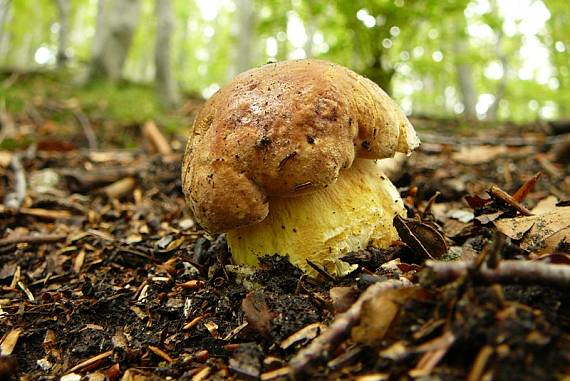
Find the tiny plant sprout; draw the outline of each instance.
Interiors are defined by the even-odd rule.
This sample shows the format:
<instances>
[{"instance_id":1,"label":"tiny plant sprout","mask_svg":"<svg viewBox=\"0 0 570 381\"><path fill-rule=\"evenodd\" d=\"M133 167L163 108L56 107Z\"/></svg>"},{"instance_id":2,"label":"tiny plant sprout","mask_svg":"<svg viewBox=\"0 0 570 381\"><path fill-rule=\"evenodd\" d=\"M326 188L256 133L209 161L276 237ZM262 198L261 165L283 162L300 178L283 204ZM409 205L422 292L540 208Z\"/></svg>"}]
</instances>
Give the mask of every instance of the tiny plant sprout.
<instances>
[{"instance_id":1,"label":"tiny plant sprout","mask_svg":"<svg viewBox=\"0 0 570 381\"><path fill-rule=\"evenodd\" d=\"M233 259L236 263L256 265L260 256L275 254L287 255L292 263L309 272L308 259L324 268L328 273L339 275L348 272L350 267L339 259L343 254L369 246L386 247L399 237L392 223L395 215L405 216L404 205L396 189L378 165L377 160L393 157L396 152L409 153L420 144L412 126L396 103L375 83L342 66L320 60L308 59L267 64L240 74L210 98L197 116L186 150L182 170L182 181L187 203L199 223L210 232L226 232Z\"/></svg>"}]
</instances>

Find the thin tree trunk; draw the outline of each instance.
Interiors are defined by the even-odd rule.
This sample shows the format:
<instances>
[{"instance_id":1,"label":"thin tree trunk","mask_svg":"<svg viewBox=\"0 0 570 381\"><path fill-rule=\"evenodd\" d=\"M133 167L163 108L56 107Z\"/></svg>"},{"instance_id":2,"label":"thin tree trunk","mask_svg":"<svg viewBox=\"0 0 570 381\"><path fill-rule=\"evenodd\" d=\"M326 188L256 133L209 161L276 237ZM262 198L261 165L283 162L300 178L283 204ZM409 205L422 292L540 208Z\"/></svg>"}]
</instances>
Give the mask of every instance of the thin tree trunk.
<instances>
[{"instance_id":1,"label":"thin tree trunk","mask_svg":"<svg viewBox=\"0 0 570 381\"><path fill-rule=\"evenodd\" d=\"M313 56L313 39L316 29L310 19L306 24L306 28L307 40L304 47L305 53L307 58L312 58Z\"/></svg>"},{"instance_id":2,"label":"thin tree trunk","mask_svg":"<svg viewBox=\"0 0 570 381\"><path fill-rule=\"evenodd\" d=\"M98 7L98 12L96 24L96 32L93 43L93 50L90 68L89 79L104 78L114 81L120 79L123 67L127 57L129 49L131 45L134 32L139 20L141 4L140 0L99 0Z\"/></svg>"},{"instance_id":3,"label":"thin tree trunk","mask_svg":"<svg viewBox=\"0 0 570 381\"><path fill-rule=\"evenodd\" d=\"M4 36L4 32L5 26L7 22L11 8L11 0L0 0L0 42L1 42Z\"/></svg>"},{"instance_id":4,"label":"thin tree trunk","mask_svg":"<svg viewBox=\"0 0 570 381\"><path fill-rule=\"evenodd\" d=\"M499 29L498 36L496 47L496 53L499 60L501 64L502 70L502 76L500 79L495 92L495 98L493 102L489 108L487 112L487 118L492 121L497 120L498 114L499 104L505 94L508 77L508 67L509 69L508 59L507 55L503 53L501 46L503 35Z\"/></svg>"},{"instance_id":5,"label":"thin tree trunk","mask_svg":"<svg viewBox=\"0 0 570 381\"><path fill-rule=\"evenodd\" d=\"M65 66L67 62L68 58L67 51L69 39L69 22L71 6L70 0L56 0L56 5L58 10L59 16L58 46L56 58L57 66L61 68Z\"/></svg>"},{"instance_id":6,"label":"thin tree trunk","mask_svg":"<svg viewBox=\"0 0 570 381\"><path fill-rule=\"evenodd\" d=\"M171 49L171 38L174 25L174 14L172 10L172 4L171 0L156 0L155 7L157 23L155 51L155 65L156 71L155 75L156 79L157 89L161 103L167 107L173 107L177 105L179 101L179 94L177 84L172 72L171 58L172 54Z\"/></svg>"},{"instance_id":7,"label":"thin tree trunk","mask_svg":"<svg viewBox=\"0 0 570 381\"><path fill-rule=\"evenodd\" d=\"M254 15L251 0L237 0L237 15L238 19L237 26L237 41L236 74L247 70L251 68L253 59L252 58L252 43L254 23Z\"/></svg>"},{"instance_id":8,"label":"thin tree trunk","mask_svg":"<svg viewBox=\"0 0 570 381\"><path fill-rule=\"evenodd\" d=\"M4 57L0 63L6 63L6 54L8 50L9 42L8 43L9 37L9 33L4 29L9 21L10 17L11 9L11 0L0 0L0 57Z\"/></svg>"},{"instance_id":9,"label":"thin tree trunk","mask_svg":"<svg viewBox=\"0 0 570 381\"><path fill-rule=\"evenodd\" d=\"M187 64L188 60L187 48L186 48L189 35L189 31L188 18L184 17L179 23L179 27L182 32L182 35L179 41L179 45L177 55L177 71L182 74L186 69Z\"/></svg>"},{"instance_id":10,"label":"thin tree trunk","mask_svg":"<svg viewBox=\"0 0 570 381\"><path fill-rule=\"evenodd\" d=\"M477 95L472 74L472 68L467 58L469 51L469 42L466 33L466 22L462 13L458 19L453 47L456 57L456 62L457 78L462 101L464 106L463 115L470 120L476 117L476 111Z\"/></svg>"}]
</instances>

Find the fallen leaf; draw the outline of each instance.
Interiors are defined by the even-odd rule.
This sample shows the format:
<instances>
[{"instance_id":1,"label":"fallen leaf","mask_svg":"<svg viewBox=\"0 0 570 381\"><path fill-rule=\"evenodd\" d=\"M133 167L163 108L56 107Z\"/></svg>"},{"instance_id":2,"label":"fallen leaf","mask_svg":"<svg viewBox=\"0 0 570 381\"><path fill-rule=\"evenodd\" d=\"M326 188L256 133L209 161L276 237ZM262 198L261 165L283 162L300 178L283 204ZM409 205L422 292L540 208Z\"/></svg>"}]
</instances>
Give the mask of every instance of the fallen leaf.
<instances>
[{"instance_id":1,"label":"fallen leaf","mask_svg":"<svg viewBox=\"0 0 570 381\"><path fill-rule=\"evenodd\" d=\"M345 286L343 287L334 287L329 290L329 292L332 303L335 313L340 313L345 311L349 309L351 305L355 302L358 296L358 290L354 287L349 287Z\"/></svg>"},{"instance_id":2,"label":"fallen leaf","mask_svg":"<svg viewBox=\"0 0 570 381\"><path fill-rule=\"evenodd\" d=\"M531 211L534 215L538 215L543 214L549 211L556 209L558 201L558 199L554 196L549 196L539 201L537 204Z\"/></svg>"},{"instance_id":3,"label":"fallen leaf","mask_svg":"<svg viewBox=\"0 0 570 381\"><path fill-rule=\"evenodd\" d=\"M438 258L447 252L448 249L447 244L443 236L431 225L414 220L405 219L397 215L396 216L393 221L395 227L402 241L412 248L425 256L433 259Z\"/></svg>"},{"instance_id":4,"label":"fallen leaf","mask_svg":"<svg viewBox=\"0 0 570 381\"><path fill-rule=\"evenodd\" d=\"M464 146L457 152L452 154L452 159L460 163L464 164L473 165L477 164L486 163L498 156L504 154L508 153L508 149L505 145L489 146L484 146Z\"/></svg>"},{"instance_id":5,"label":"fallen leaf","mask_svg":"<svg viewBox=\"0 0 570 381\"><path fill-rule=\"evenodd\" d=\"M524 217L517 217L495 221L495 225L500 232L515 240L521 240L520 247L526 250L535 251L539 254L544 254L552 252L563 239L570 240L570 208L566 207L557 207L540 215Z\"/></svg>"},{"instance_id":6,"label":"fallen leaf","mask_svg":"<svg viewBox=\"0 0 570 381\"><path fill-rule=\"evenodd\" d=\"M242 309L249 324L254 330L263 335L269 335L271 328L271 322L274 317L274 313L269 308L266 303L263 293L259 292L253 292L248 294L242 301Z\"/></svg>"},{"instance_id":7,"label":"fallen leaf","mask_svg":"<svg viewBox=\"0 0 570 381\"><path fill-rule=\"evenodd\" d=\"M405 288L403 289L396 289L387 291L381 294L380 298L375 298L365 301L362 307L361 319L359 324L352 328L352 337L355 342L370 345L377 345L385 336L397 315L402 304L416 293L416 289L412 288Z\"/></svg>"}]
</instances>

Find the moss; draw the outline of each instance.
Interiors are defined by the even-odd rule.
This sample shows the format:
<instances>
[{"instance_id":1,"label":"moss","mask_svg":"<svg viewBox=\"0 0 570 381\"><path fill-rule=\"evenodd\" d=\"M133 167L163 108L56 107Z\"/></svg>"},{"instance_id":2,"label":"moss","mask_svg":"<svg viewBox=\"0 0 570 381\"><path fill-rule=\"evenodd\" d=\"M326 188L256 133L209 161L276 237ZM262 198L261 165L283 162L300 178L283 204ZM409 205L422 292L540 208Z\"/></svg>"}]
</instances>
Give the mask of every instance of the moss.
<instances>
[{"instance_id":1,"label":"moss","mask_svg":"<svg viewBox=\"0 0 570 381\"><path fill-rule=\"evenodd\" d=\"M178 133L188 125L188 120L172 111L163 109L159 103L153 86L128 82L113 84L103 81L92 82L85 86L78 85L75 73L67 72L36 72L17 74L3 71L0 75L0 107L12 114L24 113L31 106L37 107L52 102L57 105L75 103L80 105L82 110L94 124L103 121L112 121L115 126L126 126L139 125L150 119L154 120L168 133ZM49 112L48 119L58 124L58 134L67 135L64 126L72 126L78 124L70 110L56 108ZM126 140L125 145L132 145Z\"/></svg>"}]
</instances>

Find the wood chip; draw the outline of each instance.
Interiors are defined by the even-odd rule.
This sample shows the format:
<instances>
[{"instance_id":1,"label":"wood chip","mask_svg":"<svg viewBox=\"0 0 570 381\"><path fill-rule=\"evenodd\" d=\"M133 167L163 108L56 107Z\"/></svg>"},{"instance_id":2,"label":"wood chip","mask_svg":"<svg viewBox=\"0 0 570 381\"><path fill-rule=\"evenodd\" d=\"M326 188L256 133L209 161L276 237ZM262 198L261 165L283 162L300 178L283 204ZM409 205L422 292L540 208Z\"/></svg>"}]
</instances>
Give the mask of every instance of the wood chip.
<instances>
[{"instance_id":1,"label":"wood chip","mask_svg":"<svg viewBox=\"0 0 570 381\"><path fill-rule=\"evenodd\" d=\"M173 358L164 351L158 347L150 345L148 347L150 351L164 360L169 363L171 363L175 360Z\"/></svg>"},{"instance_id":2,"label":"wood chip","mask_svg":"<svg viewBox=\"0 0 570 381\"><path fill-rule=\"evenodd\" d=\"M12 354L14 349L23 330L21 328L17 328L9 331L5 336L0 345L0 354L3 356L8 356Z\"/></svg>"},{"instance_id":3,"label":"wood chip","mask_svg":"<svg viewBox=\"0 0 570 381\"><path fill-rule=\"evenodd\" d=\"M183 330L187 330L192 328L196 326L200 321L207 317L207 315L202 315L195 318L183 326Z\"/></svg>"},{"instance_id":4,"label":"wood chip","mask_svg":"<svg viewBox=\"0 0 570 381\"><path fill-rule=\"evenodd\" d=\"M259 376L262 381L270 381L285 378L287 378L288 374L289 374L290 370L288 366L280 368L274 370L263 373Z\"/></svg>"},{"instance_id":5,"label":"wood chip","mask_svg":"<svg viewBox=\"0 0 570 381\"><path fill-rule=\"evenodd\" d=\"M111 356L112 356L113 352L114 351L110 350L105 352L104 352L97 355L86 360L81 362L75 366L68 370L68 373L80 372L85 369L89 368L93 369L90 367L102 361Z\"/></svg>"},{"instance_id":6,"label":"wood chip","mask_svg":"<svg viewBox=\"0 0 570 381\"><path fill-rule=\"evenodd\" d=\"M155 152L164 155L168 155L172 154L172 149L167 140L154 122L155 121L147 121L144 125L142 131L143 135L150 143Z\"/></svg>"},{"instance_id":7,"label":"wood chip","mask_svg":"<svg viewBox=\"0 0 570 381\"><path fill-rule=\"evenodd\" d=\"M285 339L279 344L282 349L287 349L293 345L301 341L305 343L315 338L322 330L326 328L325 324L317 323L310 324L299 330L291 335Z\"/></svg>"}]
</instances>

